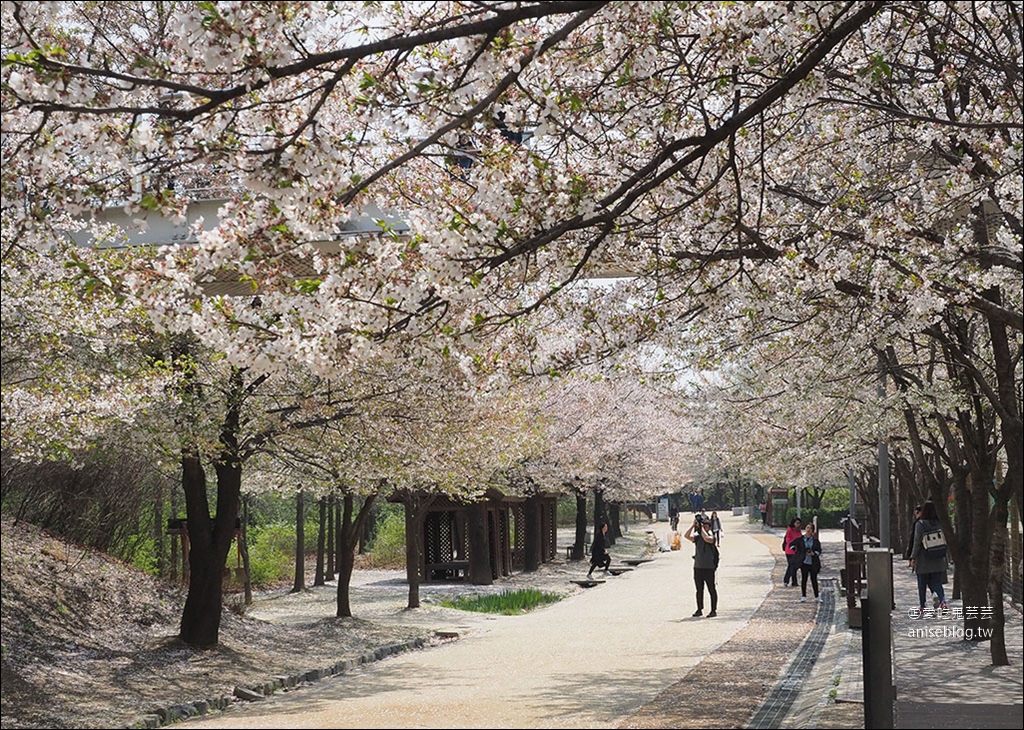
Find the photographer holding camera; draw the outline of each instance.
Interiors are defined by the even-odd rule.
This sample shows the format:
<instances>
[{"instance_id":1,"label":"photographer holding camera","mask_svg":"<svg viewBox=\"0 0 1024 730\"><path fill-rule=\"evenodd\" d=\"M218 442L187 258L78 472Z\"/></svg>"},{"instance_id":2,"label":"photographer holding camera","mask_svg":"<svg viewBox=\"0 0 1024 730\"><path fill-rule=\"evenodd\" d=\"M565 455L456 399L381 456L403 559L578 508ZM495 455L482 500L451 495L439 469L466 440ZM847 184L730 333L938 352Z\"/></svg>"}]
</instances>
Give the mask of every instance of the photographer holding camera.
<instances>
[{"instance_id":1,"label":"photographer holding camera","mask_svg":"<svg viewBox=\"0 0 1024 730\"><path fill-rule=\"evenodd\" d=\"M704 595L704 585L707 585L711 603L708 618L717 616L717 591L715 585L715 574L718 562L718 550L715 544L715 540L710 529L710 522L706 516L698 513L695 517L694 521L683 537L695 543L694 568L694 580L696 588L696 596L697 608L693 616L698 617L703 615Z\"/></svg>"}]
</instances>

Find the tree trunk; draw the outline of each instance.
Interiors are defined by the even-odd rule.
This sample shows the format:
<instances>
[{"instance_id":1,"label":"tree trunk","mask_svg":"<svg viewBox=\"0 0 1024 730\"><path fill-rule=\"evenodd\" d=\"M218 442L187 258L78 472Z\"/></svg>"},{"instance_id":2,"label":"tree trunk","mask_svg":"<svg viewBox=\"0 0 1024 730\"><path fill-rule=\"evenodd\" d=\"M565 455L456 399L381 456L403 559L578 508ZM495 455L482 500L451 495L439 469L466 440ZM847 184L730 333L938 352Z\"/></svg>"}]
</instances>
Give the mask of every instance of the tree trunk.
<instances>
[{"instance_id":1,"label":"tree trunk","mask_svg":"<svg viewBox=\"0 0 1024 730\"><path fill-rule=\"evenodd\" d=\"M575 540L572 553L572 560L580 561L584 559L586 547L586 534L588 522L587 515L587 498L585 492L576 491L576 509Z\"/></svg>"},{"instance_id":2,"label":"tree trunk","mask_svg":"<svg viewBox=\"0 0 1024 730\"><path fill-rule=\"evenodd\" d=\"M487 526L487 502L479 501L469 505L468 535L469 541L469 581L476 585L489 585L493 582Z\"/></svg>"},{"instance_id":3,"label":"tree trunk","mask_svg":"<svg viewBox=\"0 0 1024 730\"><path fill-rule=\"evenodd\" d=\"M337 617L342 618L352 617L350 598L350 586L354 565L356 548L365 523L372 510L376 495L370 494L365 497L354 519L353 515L355 498L347 493L344 497L344 505L338 544L338 558Z\"/></svg>"},{"instance_id":4,"label":"tree trunk","mask_svg":"<svg viewBox=\"0 0 1024 730\"><path fill-rule=\"evenodd\" d=\"M305 551L305 528L304 493L300 489L296 494L296 527L295 564L294 581L291 593L301 593L305 588L305 567L304 563Z\"/></svg>"},{"instance_id":5,"label":"tree trunk","mask_svg":"<svg viewBox=\"0 0 1024 730\"><path fill-rule=\"evenodd\" d=\"M378 511L378 507L375 500L365 520L359 536L358 549L358 554L363 555L367 552L374 535L374 530Z\"/></svg>"},{"instance_id":6,"label":"tree trunk","mask_svg":"<svg viewBox=\"0 0 1024 730\"><path fill-rule=\"evenodd\" d=\"M318 500L319 512L319 525L317 543L317 554L314 581L313 586L321 586L325 585L325 562L326 520L326 498L322 497Z\"/></svg>"},{"instance_id":7,"label":"tree trunk","mask_svg":"<svg viewBox=\"0 0 1024 730\"><path fill-rule=\"evenodd\" d=\"M535 572L540 565L541 541L541 518L538 498L532 494L524 503L524 572Z\"/></svg>"},{"instance_id":8,"label":"tree trunk","mask_svg":"<svg viewBox=\"0 0 1024 730\"><path fill-rule=\"evenodd\" d=\"M612 546L616 543L616 539L623 536L620 523L620 511L618 501L611 503L607 503L607 508L609 519L609 531L607 537L607 546Z\"/></svg>"},{"instance_id":9,"label":"tree trunk","mask_svg":"<svg viewBox=\"0 0 1024 730\"><path fill-rule=\"evenodd\" d=\"M247 495L242 501L241 508L240 532L239 537L240 541L240 550L244 573L244 604L249 607L253 601L253 595L251 575L251 563L248 548L248 527L250 516L249 499Z\"/></svg>"},{"instance_id":10,"label":"tree trunk","mask_svg":"<svg viewBox=\"0 0 1024 730\"><path fill-rule=\"evenodd\" d=\"M336 498L333 494L328 497L327 506L327 529L326 550L327 580L333 580L337 571L335 568L335 522Z\"/></svg>"},{"instance_id":11,"label":"tree trunk","mask_svg":"<svg viewBox=\"0 0 1024 730\"><path fill-rule=\"evenodd\" d=\"M189 589L183 612L179 637L190 646L204 648L216 646L219 640L219 630L223 601L223 580L226 560L234 534L238 511L241 477L241 466L235 459L225 459L215 468L218 478L216 515L211 520L206 494L206 479L198 455L183 456L183 484L186 496L187 524L190 546L189 557Z\"/></svg>"},{"instance_id":12,"label":"tree trunk","mask_svg":"<svg viewBox=\"0 0 1024 730\"><path fill-rule=\"evenodd\" d=\"M422 561L422 550L421 539L423 518L426 510L433 501L433 497L426 497L406 489L403 496L403 501L405 508L406 560L407 572L407 580L409 587L408 608L412 609L420 607L419 594L419 588L421 580L420 568Z\"/></svg>"},{"instance_id":13,"label":"tree trunk","mask_svg":"<svg viewBox=\"0 0 1024 730\"><path fill-rule=\"evenodd\" d=\"M1000 494L992 508L992 519L991 523L993 527L991 543L990 571L988 583L989 603L992 610L990 625L991 629L990 644L991 659L994 666L1008 666L1009 661L1005 643L1005 617L1003 597L1003 585L1006 560L1006 527L1009 510L1007 495L1000 499Z\"/></svg>"},{"instance_id":14,"label":"tree trunk","mask_svg":"<svg viewBox=\"0 0 1024 730\"><path fill-rule=\"evenodd\" d=\"M1005 620L1003 598L1003 585L1006 561L1006 528L1010 500L1015 497L1019 504L1024 486L1024 421L1021 410L1014 355L1011 350L1005 325L987 316L997 384L995 407L999 417L1006 463L1006 471L1001 482L996 474L993 492L993 527L989 590L989 601L993 610L992 621L993 632L990 650L993 665L1002 666L1009 664L1005 643ZM1003 303L1000 290L995 287L985 292L985 297L997 304ZM986 230L982 222L978 230Z\"/></svg>"},{"instance_id":15,"label":"tree trunk","mask_svg":"<svg viewBox=\"0 0 1024 730\"><path fill-rule=\"evenodd\" d=\"M217 646L223 599L223 580L226 560L235 532L239 511L242 465L238 455L238 438L242 397L242 371L234 370L231 379L231 399L221 428L220 451L215 464L217 479L217 510L211 520L206 490L206 480L198 451L188 451L183 454L182 463L183 484L186 500L188 536L190 541L189 563L190 567L189 588L181 623L180 638L188 645L201 648Z\"/></svg>"},{"instance_id":16,"label":"tree trunk","mask_svg":"<svg viewBox=\"0 0 1024 730\"><path fill-rule=\"evenodd\" d=\"M600 530L601 524L607 522L607 518L603 495L603 490L595 487L594 492L594 534L596 535Z\"/></svg>"},{"instance_id":17,"label":"tree trunk","mask_svg":"<svg viewBox=\"0 0 1024 730\"><path fill-rule=\"evenodd\" d=\"M967 488L970 493L971 540L965 567L960 574L964 613L964 632L978 641L982 636L982 630L989 629L989 621L981 616L981 609L988 605L989 555L991 535L991 528L988 521L990 516L987 491L979 486L974 474L967 474ZM965 609L976 606L977 611L969 612Z\"/></svg>"}]
</instances>

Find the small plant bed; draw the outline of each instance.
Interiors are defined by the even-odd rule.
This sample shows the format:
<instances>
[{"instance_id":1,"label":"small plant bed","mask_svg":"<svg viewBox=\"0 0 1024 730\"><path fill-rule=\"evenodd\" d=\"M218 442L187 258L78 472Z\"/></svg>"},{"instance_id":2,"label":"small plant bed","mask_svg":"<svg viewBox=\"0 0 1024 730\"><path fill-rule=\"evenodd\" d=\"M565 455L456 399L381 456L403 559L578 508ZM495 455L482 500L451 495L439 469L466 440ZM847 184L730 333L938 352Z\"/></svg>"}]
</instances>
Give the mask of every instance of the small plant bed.
<instances>
[{"instance_id":1,"label":"small plant bed","mask_svg":"<svg viewBox=\"0 0 1024 730\"><path fill-rule=\"evenodd\" d=\"M536 589L522 589L513 591L503 591L497 594L470 596L462 596L441 601L442 606L475 612L494 613L506 615L516 615L525 613L537 607L556 602L562 598L555 594L543 592Z\"/></svg>"}]
</instances>

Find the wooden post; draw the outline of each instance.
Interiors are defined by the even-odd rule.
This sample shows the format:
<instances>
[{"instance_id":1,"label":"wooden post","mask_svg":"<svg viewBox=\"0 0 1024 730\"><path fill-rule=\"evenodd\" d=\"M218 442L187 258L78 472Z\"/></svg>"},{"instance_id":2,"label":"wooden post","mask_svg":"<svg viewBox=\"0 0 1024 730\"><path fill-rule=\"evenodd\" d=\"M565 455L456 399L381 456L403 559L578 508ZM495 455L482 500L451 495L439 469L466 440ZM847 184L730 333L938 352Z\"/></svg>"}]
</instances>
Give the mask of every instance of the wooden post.
<instances>
[{"instance_id":1,"label":"wooden post","mask_svg":"<svg viewBox=\"0 0 1024 730\"><path fill-rule=\"evenodd\" d=\"M471 583L478 585L490 585L493 581L490 562L490 542L488 538L487 521L488 517L486 502L478 501L469 506L468 513L469 559L469 579Z\"/></svg>"}]
</instances>

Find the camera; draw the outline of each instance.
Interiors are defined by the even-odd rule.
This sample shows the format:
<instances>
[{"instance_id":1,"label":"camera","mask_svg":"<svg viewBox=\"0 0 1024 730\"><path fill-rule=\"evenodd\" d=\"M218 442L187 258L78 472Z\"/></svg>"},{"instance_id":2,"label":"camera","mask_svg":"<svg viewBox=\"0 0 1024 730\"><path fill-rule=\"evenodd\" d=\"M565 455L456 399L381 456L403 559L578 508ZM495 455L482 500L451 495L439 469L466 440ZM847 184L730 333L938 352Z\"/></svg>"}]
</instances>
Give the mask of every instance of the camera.
<instances>
[{"instance_id":1,"label":"camera","mask_svg":"<svg viewBox=\"0 0 1024 730\"><path fill-rule=\"evenodd\" d=\"M700 524L704 524L708 522L709 518L705 515L701 514L697 514L695 517L696 522Z\"/></svg>"}]
</instances>

